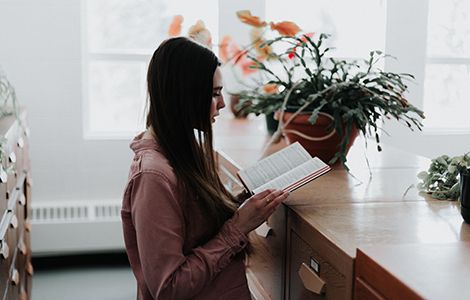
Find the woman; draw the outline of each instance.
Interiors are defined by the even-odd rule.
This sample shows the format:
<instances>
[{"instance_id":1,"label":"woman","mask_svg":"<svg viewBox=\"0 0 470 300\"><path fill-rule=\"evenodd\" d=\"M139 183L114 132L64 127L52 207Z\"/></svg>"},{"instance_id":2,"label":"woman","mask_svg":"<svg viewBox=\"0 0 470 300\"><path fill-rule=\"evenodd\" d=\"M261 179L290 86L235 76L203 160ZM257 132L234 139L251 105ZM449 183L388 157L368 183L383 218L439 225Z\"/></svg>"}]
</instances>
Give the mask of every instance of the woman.
<instances>
[{"instance_id":1,"label":"woman","mask_svg":"<svg viewBox=\"0 0 470 300\"><path fill-rule=\"evenodd\" d=\"M156 50L150 62L147 76L149 99L146 131L135 138L130 147L135 153L123 199L122 215L125 243L130 263L138 283L137 299L238 299L251 299L246 280L243 260L248 242L247 234L265 221L288 195L282 191L268 190L253 196L237 208L237 201L224 187L217 174L212 141L212 124L225 104L222 95L222 78L218 60L211 50L186 38L180 37L167 40Z\"/></svg>"}]
</instances>

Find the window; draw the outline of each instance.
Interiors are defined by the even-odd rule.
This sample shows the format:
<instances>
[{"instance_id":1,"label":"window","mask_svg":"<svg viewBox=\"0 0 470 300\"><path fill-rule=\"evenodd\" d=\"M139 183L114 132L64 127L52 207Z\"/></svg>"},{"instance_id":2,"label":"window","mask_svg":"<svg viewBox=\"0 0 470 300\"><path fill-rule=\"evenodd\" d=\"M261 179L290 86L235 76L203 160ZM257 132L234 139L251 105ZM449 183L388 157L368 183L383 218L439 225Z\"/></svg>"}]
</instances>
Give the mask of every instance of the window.
<instances>
[{"instance_id":1,"label":"window","mask_svg":"<svg viewBox=\"0 0 470 300\"><path fill-rule=\"evenodd\" d=\"M371 50L380 50L384 51L385 45L386 9L386 1L374 0L365 0L357 1L341 0L331 1L313 0L309 1L299 0L289 0L287 5L285 0L270 0L266 2L266 20L275 22L288 21L293 21L305 32L327 33L331 35L329 41L334 48L330 53L338 57L360 58L367 59Z\"/></svg>"},{"instance_id":2,"label":"window","mask_svg":"<svg viewBox=\"0 0 470 300\"><path fill-rule=\"evenodd\" d=\"M470 132L470 119L468 115L470 104L467 97L470 93L470 25L468 21L470 17L470 2L466 0L429 0L427 47L427 62L425 72L424 95L424 108L427 118L424 123L427 129L436 132Z\"/></svg>"},{"instance_id":3,"label":"window","mask_svg":"<svg viewBox=\"0 0 470 300\"><path fill-rule=\"evenodd\" d=\"M186 34L189 27L196 23L197 19L202 19L210 30L215 39L217 35L217 21L218 11L217 0L194 1L190 0L173 1L169 0L89 0L83 2L84 33L83 37L84 79L84 105L83 114L85 138L92 138L107 139L112 138L127 139L144 129L145 117L144 113L146 96L146 73L149 61L153 52L163 40L168 37L167 31L173 17L179 13L184 17L182 35Z\"/></svg>"}]
</instances>

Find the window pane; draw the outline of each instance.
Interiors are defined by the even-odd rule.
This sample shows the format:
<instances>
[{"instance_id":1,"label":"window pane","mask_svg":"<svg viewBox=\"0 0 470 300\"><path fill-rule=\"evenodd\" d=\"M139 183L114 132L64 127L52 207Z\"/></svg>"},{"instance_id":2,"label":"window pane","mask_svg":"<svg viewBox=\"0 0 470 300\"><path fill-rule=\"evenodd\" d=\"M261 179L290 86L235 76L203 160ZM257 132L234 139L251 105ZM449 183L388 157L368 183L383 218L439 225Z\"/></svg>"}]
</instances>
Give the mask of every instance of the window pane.
<instances>
[{"instance_id":1,"label":"window pane","mask_svg":"<svg viewBox=\"0 0 470 300\"><path fill-rule=\"evenodd\" d=\"M123 1L109 0L88 0L87 4L88 42L89 50L93 52L110 51L126 51L145 50L150 51L158 46L159 42L165 38L167 33L165 24L169 24L169 17L165 17L164 13L166 9L166 5L165 1L142 0L127 0Z\"/></svg>"},{"instance_id":2,"label":"window pane","mask_svg":"<svg viewBox=\"0 0 470 300\"><path fill-rule=\"evenodd\" d=\"M207 0L203 1L183 0L176 1L162 0L88 0L87 5L87 21L88 47L91 52L116 51L129 53L136 52L153 52L163 39L168 38L168 28L173 17L178 14L184 17L182 35L187 35L189 27L195 24L197 20L202 19L211 33L213 37L217 37L217 20L218 12L217 0Z\"/></svg>"},{"instance_id":3,"label":"window pane","mask_svg":"<svg viewBox=\"0 0 470 300\"><path fill-rule=\"evenodd\" d=\"M139 120L142 121L144 112L143 108L145 104L145 86L143 86L146 66L144 63L126 62L93 62L89 64L89 107L88 111L89 115L89 128L90 132L109 133L130 133L134 134L143 129L143 126L139 126Z\"/></svg>"},{"instance_id":4,"label":"window pane","mask_svg":"<svg viewBox=\"0 0 470 300\"><path fill-rule=\"evenodd\" d=\"M200 19L204 21L206 26L211 32L214 44L218 42L218 0L205 0L201 1L187 0L87 0L85 6L86 22L85 26L88 49L84 56L88 71L85 75L88 85L88 90L85 94L84 132L87 137L100 137L127 138L144 129L144 110L146 94L146 72L150 56L162 41L168 37L168 28L174 16L180 14L184 18L181 35L187 36L189 28Z\"/></svg>"},{"instance_id":5,"label":"window pane","mask_svg":"<svg viewBox=\"0 0 470 300\"><path fill-rule=\"evenodd\" d=\"M266 17L268 21L278 22L285 21L293 21L305 32L327 33L333 36L328 40L335 49L330 52L336 56L362 58L368 58L370 50L385 50L386 10L386 1L370 0L351 1L347 0L326 1L320 0L289 0L288 3L283 0L268 0L266 3Z\"/></svg>"},{"instance_id":6,"label":"window pane","mask_svg":"<svg viewBox=\"0 0 470 300\"><path fill-rule=\"evenodd\" d=\"M470 110L470 101L467 100L470 93L470 66L466 65L452 65L438 64L436 65L428 65L426 69L426 79L424 87L424 109L426 117L424 124L426 129L468 129L470 126L470 120L468 113Z\"/></svg>"},{"instance_id":7,"label":"window pane","mask_svg":"<svg viewBox=\"0 0 470 300\"><path fill-rule=\"evenodd\" d=\"M429 0L428 36L428 46L427 48L428 56L466 57L470 57L470 1L466 0Z\"/></svg>"}]
</instances>

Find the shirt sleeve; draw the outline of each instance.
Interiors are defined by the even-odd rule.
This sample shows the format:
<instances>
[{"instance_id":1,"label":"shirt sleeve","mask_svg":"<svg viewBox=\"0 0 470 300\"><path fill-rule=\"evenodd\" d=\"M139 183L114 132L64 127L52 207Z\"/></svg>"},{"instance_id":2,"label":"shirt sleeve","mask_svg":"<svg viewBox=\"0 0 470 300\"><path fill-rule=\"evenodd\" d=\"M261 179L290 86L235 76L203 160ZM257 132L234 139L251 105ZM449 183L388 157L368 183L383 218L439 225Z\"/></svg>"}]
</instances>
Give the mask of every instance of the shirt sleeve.
<instances>
[{"instance_id":1,"label":"shirt sleeve","mask_svg":"<svg viewBox=\"0 0 470 300\"><path fill-rule=\"evenodd\" d=\"M232 221L228 220L223 226L217 235L205 244L196 248L188 255L183 255L183 248L185 237L185 222L183 212L177 200L177 194L166 177L158 173L142 173L134 179L131 198L131 212L136 234L137 246L143 273L148 289L155 299L185 299L193 297L206 287L221 270L228 265L232 258L246 246L248 239Z\"/></svg>"}]
</instances>

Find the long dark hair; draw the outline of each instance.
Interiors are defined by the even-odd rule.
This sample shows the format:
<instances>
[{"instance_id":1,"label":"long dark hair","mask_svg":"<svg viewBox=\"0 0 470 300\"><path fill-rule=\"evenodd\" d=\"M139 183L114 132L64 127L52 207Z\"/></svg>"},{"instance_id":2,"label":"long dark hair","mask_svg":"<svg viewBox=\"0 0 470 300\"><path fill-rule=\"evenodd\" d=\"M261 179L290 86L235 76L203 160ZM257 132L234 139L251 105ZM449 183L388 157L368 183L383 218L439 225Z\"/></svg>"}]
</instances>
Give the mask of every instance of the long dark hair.
<instances>
[{"instance_id":1,"label":"long dark hair","mask_svg":"<svg viewBox=\"0 0 470 300\"><path fill-rule=\"evenodd\" d=\"M202 238L201 242L205 242L217 233L225 222L232 217L236 209L233 196L227 191L219 179L214 156L212 126L210 110L213 93L213 77L216 69L220 64L218 59L210 49L184 37L178 37L165 40L155 52L150 62L147 77L149 103L146 126L153 128L158 141L174 170L179 182L189 195L193 194L212 226L210 231Z\"/></svg>"}]
</instances>

